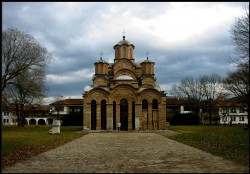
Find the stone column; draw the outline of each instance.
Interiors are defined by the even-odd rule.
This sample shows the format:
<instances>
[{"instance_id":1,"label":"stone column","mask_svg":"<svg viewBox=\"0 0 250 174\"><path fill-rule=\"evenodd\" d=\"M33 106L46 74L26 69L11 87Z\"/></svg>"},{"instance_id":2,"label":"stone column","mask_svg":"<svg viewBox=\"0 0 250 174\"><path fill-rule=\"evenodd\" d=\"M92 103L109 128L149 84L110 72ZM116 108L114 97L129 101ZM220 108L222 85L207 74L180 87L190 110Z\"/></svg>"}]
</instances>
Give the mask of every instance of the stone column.
<instances>
[{"instance_id":1,"label":"stone column","mask_svg":"<svg viewBox=\"0 0 250 174\"><path fill-rule=\"evenodd\" d=\"M141 105L137 104L135 104L135 130L140 130L142 127L141 123L142 123L141 115L142 115L141 109Z\"/></svg>"},{"instance_id":2,"label":"stone column","mask_svg":"<svg viewBox=\"0 0 250 174\"><path fill-rule=\"evenodd\" d=\"M166 130L166 104L165 103L161 103L159 106L159 129L162 130Z\"/></svg>"},{"instance_id":3,"label":"stone column","mask_svg":"<svg viewBox=\"0 0 250 174\"><path fill-rule=\"evenodd\" d=\"M151 130L153 129L152 122L152 103L148 103L148 129Z\"/></svg>"},{"instance_id":4,"label":"stone column","mask_svg":"<svg viewBox=\"0 0 250 174\"><path fill-rule=\"evenodd\" d=\"M106 113L107 119L106 126L107 130L108 130L112 131L113 129L113 103L108 104L106 105L107 109Z\"/></svg>"},{"instance_id":5,"label":"stone column","mask_svg":"<svg viewBox=\"0 0 250 174\"><path fill-rule=\"evenodd\" d=\"M91 104L85 103L84 104L84 108L83 112L85 113L83 113L84 119L84 129L91 129Z\"/></svg>"},{"instance_id":6,"label":"stone column","mask_svg":"<svg viewBox=\"0 0 250 174\"><path fill-rule=\"evenodd\" d=\"M97 114L96 112L97 118L97 125L96 130L101 130L101 105L99 102L96 107L97 107Z\"/></svg>"},{"instance_id":7,"label":"stone column","mask_svg":"<svg viewBox=\"0 0 250 174\"><path fill-rule=\"evenodd\" d=\"M128 130L132 130L132 101L128 101Z\"/></svg>"}]
</instances>

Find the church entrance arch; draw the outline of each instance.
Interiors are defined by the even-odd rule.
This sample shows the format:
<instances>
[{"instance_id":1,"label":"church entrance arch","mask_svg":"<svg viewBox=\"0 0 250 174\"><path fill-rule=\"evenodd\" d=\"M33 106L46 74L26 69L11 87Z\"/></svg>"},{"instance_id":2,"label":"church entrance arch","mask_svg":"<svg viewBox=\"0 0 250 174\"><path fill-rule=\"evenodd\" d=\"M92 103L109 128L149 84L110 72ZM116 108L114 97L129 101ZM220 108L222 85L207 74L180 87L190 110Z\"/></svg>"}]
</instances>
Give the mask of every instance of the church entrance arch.
<instances>
[{"instance_id":1,"label":"church entrance arch","mask_svg":"<svg viewBox=\"0 0 250 174\"><path fill-rule=\"evenodd\" d=\"M120 100L120 116L121 130L128 130L128 103L127 99L124 99L124 98Z\"/></svg>"}]
</instances>

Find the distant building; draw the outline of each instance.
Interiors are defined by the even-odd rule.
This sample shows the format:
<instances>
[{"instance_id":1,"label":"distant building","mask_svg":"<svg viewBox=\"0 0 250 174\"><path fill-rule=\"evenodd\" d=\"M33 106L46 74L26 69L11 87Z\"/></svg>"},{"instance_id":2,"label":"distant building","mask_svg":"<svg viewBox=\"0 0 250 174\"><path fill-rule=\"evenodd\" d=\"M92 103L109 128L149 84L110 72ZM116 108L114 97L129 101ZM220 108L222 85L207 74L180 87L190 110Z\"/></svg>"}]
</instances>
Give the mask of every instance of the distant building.
<instances>
[{"instance_id":1,"label":"distant building","mask_svg":"<svg viewBox=\"0 0 250 174\"><path fill-rule=\"evenodd\" d=\"M247 105L238 101L235 99L231 99L229 100L222 100L218 103L217 107L219 108L220 124L248 124L248 118Z\"/></svg>"},{"instance_id":2,"label":"distant building","mask_svg":"<svg viewBox=\"0 0 250 174\"><path fill-rule=\"evenodd\" d=\"M50 105L52 108L52 115L54 118L57 117L62 120L62 126L83 126L83 99L63 99L65 100L61 100L51 103Z\"/></svg>"},{"instance_id":3,"label":"distant building","mask_svg":"<svg viewBox=\"0 0 250 174\"><path fill-rule=\"evenodd\" d=\"M16 107L13 105L4 105L3 103L2 108L2 124L5 125L17 125Z\"/></svg>"},{"instance_id":4,"label":"distant building","mask_svg":"<svg viewBox=\"0 0 250 174\"><path fill-rule=\"evenodd\" d=\"M248 118L247 105L241 103L235 99L224 99L226 100L221 100L213 101L213 106L211 110L211 124L248 124ZM169 122L173 119L173 117L179 114L184 114L193 113L191 104L190 106L187 101L182 99L167 97L166 106L166 121ZM200 110L199 115L199 120L200 124L204 124L206 125L210 124L210 117L209 113L208 108L204 107L207 103L208 102L204 100L203 102L202 100L203 109Z\"/></svg>"},{"instance_id":5,"label":"distant building","mask_svg":"<svg viewBox=\"0 0 250 174\"><path fill-rule=\"evenodd\" d=\"M24 125L47 125L52 124L52 121L53 119L50 113L50 108L49 106L33 105L28 105L23 107L23 113L22 121ZM21 108L17 109L16 105L10 104L8 105L4 105L2 108L2 121L3 125L17 125L17 112L20 112Z\"/></svg>"}]
</instances>

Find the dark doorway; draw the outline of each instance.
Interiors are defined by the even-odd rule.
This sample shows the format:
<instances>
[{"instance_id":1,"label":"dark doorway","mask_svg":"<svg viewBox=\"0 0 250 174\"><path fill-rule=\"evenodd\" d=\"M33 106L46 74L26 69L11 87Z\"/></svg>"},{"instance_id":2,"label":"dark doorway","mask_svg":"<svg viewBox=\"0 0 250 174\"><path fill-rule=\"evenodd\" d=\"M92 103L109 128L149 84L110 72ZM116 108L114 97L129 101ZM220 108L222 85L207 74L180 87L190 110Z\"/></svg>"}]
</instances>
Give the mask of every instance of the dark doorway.
<instances>
[{"instance_id":1,"label":"dark doorway","mask_svg":"<svg viewBox=\"0 0 250 174\"><path fill-rule=\"evenodd\" d=\"M132 130L135 130L135 103L133 100L132 105Z\"/></svg>"},{"instance_id":2,"label":"dark doorway","mask_svg":"<svg viewBox=\"0 0 250 174\"><path fill-rule=\"evenodd\" d=\"M96 130L96 124L97 126L96 121L96 102L97 101L93 100L91 102L91 130Z\"/></svg>"},{"instance_id":3,"label":"dark doorway","mask_svg":"<svg viewBox=\"0 0 250 174\"><path fill-rule=\"evenodd\" d=\"M39 119L38 121L38 125L46 125L45 120L43 119Z\"/></svg>"},{"instance_id":4,"label":"dark doorway","mask_svg":"<svg viewBox=\"0 0 250 174\"><path fill-rule=\"evenodd\" d=\"M121 130L128 130L128 104L127 99L121 99L120 102L120 116Z\"/></svg>"},{"instance_id":5,"label":"dark doorway","mask_svg":"<svg viewBox=\"0 0 250 174\"><path fill-rule=\"evenodd\" d=\"M113 130L116 130L116 103L114 100L113 105Z\"/></svg>"},{"instance_id":6,"label":"dark doorway","mask_svg":"<svg viewBox=\"0 0 250 174\"><path fill-rule=\"evenodd\" d=\"M101 128L102 130L106 130L106 102L107 101L103 100L101 102Z\"/></svg>"}]
</instances>

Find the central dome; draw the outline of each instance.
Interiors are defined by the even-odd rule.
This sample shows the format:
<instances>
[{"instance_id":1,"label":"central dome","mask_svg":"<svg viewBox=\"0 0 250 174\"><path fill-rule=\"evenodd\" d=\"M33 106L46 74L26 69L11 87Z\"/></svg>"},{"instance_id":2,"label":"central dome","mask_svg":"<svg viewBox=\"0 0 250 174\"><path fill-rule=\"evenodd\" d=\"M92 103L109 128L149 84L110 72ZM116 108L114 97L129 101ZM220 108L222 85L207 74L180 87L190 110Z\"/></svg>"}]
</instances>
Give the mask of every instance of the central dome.
<instances>
[{"instance_id":1,"label":"central dome","mask_svg":"<svg viewBox=\"0 0 250 174\"><path fill-rule=\"evenodd\" d=\"M125 36L123 36L123 40L119 41L114 47L118 45L120 46L123 45L129 45L127 46L132 45L134 49L134 45L129 42L130 41L125 40Z\"/></svg>"}]
</instances>

